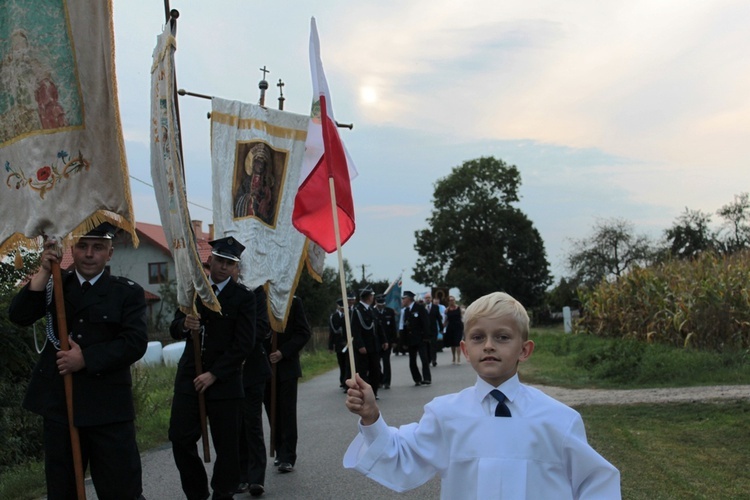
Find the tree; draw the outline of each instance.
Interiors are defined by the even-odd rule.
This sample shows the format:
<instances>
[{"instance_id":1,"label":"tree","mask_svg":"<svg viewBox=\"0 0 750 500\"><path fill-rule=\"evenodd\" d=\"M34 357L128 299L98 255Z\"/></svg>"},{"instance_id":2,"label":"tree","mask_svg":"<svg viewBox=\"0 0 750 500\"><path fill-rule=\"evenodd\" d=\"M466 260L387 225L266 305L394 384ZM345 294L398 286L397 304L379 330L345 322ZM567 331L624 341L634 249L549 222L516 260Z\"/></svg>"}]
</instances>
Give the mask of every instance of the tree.
<instances>
[{"instance_id":1,"label":"tree","mask_svg":"<svg viewBox=\"0 0 750 500\"><path fill-rule=\"evenodd\" d=\"M729 254L750 246L750 194L746 192L734 196L734 202L728 204L721 207L716 213L725 220L724 228L728 235L722 239L724 250Z\"/></svg>"},{"instance_id":2,"label":"tree","mask_svg":"<svg viewBox=\"0 0 750 500\"><path fill-rule=\"evenodd\" d=\"M667 229L665 232L668 244L667 250L672 257L683 258L693 258L705 251L715 248L715 234L710 230L709 225L711 221L710 215L697 210L691 210L686 207L684 213L679 216L671 228Z\"/></svg>"},{"instance_id":3,"label":"tree","mask_svg":"<svg viewBox=\"0 0 750 500\"><path fill-rule=\"evenodd\" d=\"M419 283L428 286L458 287L463 301L468 303L487 293L502 290L512 295L527 307L533 307L542 301L545 289L552 282L543 240L526 215L512 204L518 202L518 189L522 180L517 167L492 157L482 157L453 168L451 173L435 183L432 214L427 220L429 227L415 232L415 248L419 255L412 278Z\"/></svg>"},{"instance_id":4,"label":"tree","mask_svg":"<svg viewBox=\"0 0 750 500\"><path fill-rule=\"evenodd\" d=\"M0 401L0 434L3 438L3 445L0 451L0 471L6 470L8 466L24 462L32 458L42 458L42 425L39 417L21 408L21 403L25 394L29 376L37 358L32 337L33 329L17 326L8 319L7 311L20 283L37 269L39 262L39 253L24 250L20 251L23 259L23 267L17 270L9 257L0 261L0 328ZM38 329L40 346L44 341L44 326L40 323Z\"/></svg>"},{"instance_id":5,"label":"tree","mask_svg":"<svg viewBox=\"0 0 750 500\"><path fill-rule=\"evenodd\" d=\"M623 219L617 218L596 221L592 235L587 238L573 241L573 249L568 256L568 266L578 281L586 285L595 285L603 279L617 279L633 267L648 265L655 255L648 237L634 234L634 229L631 223Z\"/></svg>"}]
</instances>

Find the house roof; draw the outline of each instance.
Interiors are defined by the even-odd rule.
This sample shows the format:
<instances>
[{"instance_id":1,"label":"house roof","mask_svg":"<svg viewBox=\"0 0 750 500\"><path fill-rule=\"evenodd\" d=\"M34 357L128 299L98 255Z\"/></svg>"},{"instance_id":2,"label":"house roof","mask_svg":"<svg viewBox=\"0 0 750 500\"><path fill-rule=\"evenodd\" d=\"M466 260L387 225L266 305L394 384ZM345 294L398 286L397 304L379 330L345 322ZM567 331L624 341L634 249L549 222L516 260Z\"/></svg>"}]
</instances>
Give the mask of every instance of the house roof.
<instances>
[{"instance_id":1,"label":"house roof","mask_svg":"<svg viewBox=\"0 0 750 500\"><path fill-rule=\"evenodd\" d=\"M140 240L147 240L165 252L171 254L167 240L162 226L158 225L138 222L136 224L136 231ZM208 242L210 235L201 230L196 232L196 240L198 253L202 263L206 263L211 252L211 247Z\"/></svg>"}]
</instances>

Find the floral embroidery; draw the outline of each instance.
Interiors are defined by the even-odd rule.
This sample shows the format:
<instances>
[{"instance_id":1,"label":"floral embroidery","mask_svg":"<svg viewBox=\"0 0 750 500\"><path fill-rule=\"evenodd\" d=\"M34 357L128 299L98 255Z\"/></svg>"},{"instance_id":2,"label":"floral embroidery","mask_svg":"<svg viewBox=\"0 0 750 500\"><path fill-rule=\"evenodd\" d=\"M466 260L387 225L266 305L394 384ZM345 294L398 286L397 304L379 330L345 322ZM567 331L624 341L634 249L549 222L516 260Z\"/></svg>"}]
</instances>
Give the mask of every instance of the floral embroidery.
<instances>
[{"instance_id":1,"label":"floral embroidery","mask_svg":"<svg viewBox=\"0 0 750 500\"><path fill-rule=\"evenodd\" d=\"M10 173L6 180L6 185L10 188L20 189L27 186L33 190L39 192L41 198L43 199L46 193L55 187L57 182L69 178L72 174L77 174L84 170L88 170L90 166L90 162L84 158L80 150L76 158L71 157L66 151L62 150L57 153L55 162L50 165L45 165L37 169L35 175L29 177L21 170L16 171L11 165L9 161L5 161L5 171Z\"/></svg>"}]
</instances>

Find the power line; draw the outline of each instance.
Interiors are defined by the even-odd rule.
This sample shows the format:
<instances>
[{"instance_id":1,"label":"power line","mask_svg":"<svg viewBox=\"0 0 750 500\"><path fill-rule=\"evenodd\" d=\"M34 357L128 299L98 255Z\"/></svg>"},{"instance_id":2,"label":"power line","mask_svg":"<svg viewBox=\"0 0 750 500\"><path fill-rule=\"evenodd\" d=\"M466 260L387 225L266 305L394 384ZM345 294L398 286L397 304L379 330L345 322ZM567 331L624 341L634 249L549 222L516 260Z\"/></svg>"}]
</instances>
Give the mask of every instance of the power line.
<instances>
[{"instance_id":1,"label":"power line","mask_svg":"<svg viewBox=\"0 0 750 500\"><path fill-rule=\"evenodd\" d=\"M134 180L139 182L153 189L155 189L153 185L136 177L132 175L128 176ZM212 213L212 209L206 207L196 203L189 201L188 200L188 204L191 205L195 206L208 211Z\"/></svg>"}]
</instances>

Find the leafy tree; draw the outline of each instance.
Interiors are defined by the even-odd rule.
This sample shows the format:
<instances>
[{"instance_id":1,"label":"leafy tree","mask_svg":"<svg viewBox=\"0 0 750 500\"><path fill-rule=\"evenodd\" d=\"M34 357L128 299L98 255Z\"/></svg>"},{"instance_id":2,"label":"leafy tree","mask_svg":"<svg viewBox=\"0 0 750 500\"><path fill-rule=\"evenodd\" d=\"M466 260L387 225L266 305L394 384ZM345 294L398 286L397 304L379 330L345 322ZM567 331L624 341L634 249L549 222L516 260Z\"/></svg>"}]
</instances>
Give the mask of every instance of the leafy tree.
<instances>
[{"instance_id":1,"label":"leafy tree","mask_svg":"<svg viewBox=\"0 0 750 500\"><path fill-rule=\"evenodd\" d=\"M573 241L573 249L567 258L569 269L574 272L575 279L586 285L595 285L603 279L617 279L635 266L644 266L649 264L653 258L654 252L648 237L634 234L633 224L623 219L614 218L596 221L592 234L586 238Z\"/></svg>"},{"instance_id":2,"label":"leafy tree","mask_svg":"<svg viewBox=\"0 0 750 500\"><path fill-rule=\"evenodd\" d=\"M728 234L724 237L722 241L724 249L727 253L732 253L744 248L750 246L750 194L746 192L734 196L733 202L723 206L716 213L725 220L724 229Z\"/></svg>"},{"instance_id":3,"label":"leafy tree","mask_svg":"<svg viewBox=\"0 0 750 500\"><path fill-rule=\"evenodd\" d=\"M415 232L415 248L419 255L412 278L419 283L428 286L436 285L459 288L463 302L468 303L487 293L502 290L512 295L527 307L533 307L542 301L545 289L552 282L543 240L526 215L512 204L518 202L518 189L522 180L517 167L492 157L482 157L453 168L450 174L435 183L432 214L427 220L429 227Z\"/></svg>"},{"instance_id":4,"label":"leafy tree","mask_svg":"<svg viewBox=\"0 0 750 500\"><path fill-rule=\"evenodd\" d=\"M19 327L8 319L7 311L21 281L32 274L39 265L39 253L22 250L23 265L22 269L16 269L10 258L0 261L0 344L2 348L0 352L0 434L3 444L0 450L0 472L10 465L21 463L31 458L41 458L42 427L41 419L31 413L21 409L21 402L25 393L28 379L36 359L30 328ZM41 342L43 335L40 331L39 336Z\"/></svg>"},{"instance_id":5,"label":"leafy tree","mask_svg":"<svg viewBox=\"0 0 750 500\"><path fill-rule=\"evenodd\" d=\"M578 284L575 278L570 278L562 277L554 288L548 291L547 296L547 305L554 311L561 311L565 306L575 308L580 306L580 301L578 297Z\"/></svg>"},{"instance_id":6,"label":"leafy tree","mask_svg":"<svg viewBox=\"0 0 750 500\"><path fill-rule=\"evenodd\" d=\"M684 212L679 216L671 228L667 229L665 233L668 244L668 252L672 257L683 258L693 258L698 256L702 252L715 248L715 235L709 227L711 220L710 215L698 210L691 210L686 207Z\"/></svg>"}]
</instances>

